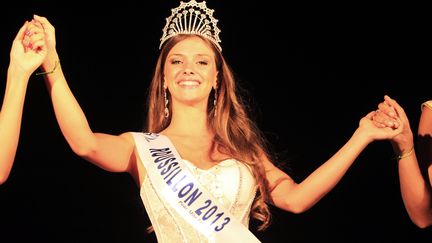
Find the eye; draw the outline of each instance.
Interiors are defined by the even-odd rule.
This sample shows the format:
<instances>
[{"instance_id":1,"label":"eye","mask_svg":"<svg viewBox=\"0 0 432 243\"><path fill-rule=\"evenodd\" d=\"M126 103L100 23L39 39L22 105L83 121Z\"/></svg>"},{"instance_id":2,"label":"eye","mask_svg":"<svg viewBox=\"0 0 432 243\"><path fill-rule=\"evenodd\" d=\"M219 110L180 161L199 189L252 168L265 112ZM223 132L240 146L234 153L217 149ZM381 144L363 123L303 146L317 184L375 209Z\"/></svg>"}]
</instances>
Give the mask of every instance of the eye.
<instances>
[{"instance_id":1,"label":"eye","mask_svg":"<svg viewBox=\"0 0 432 243\"><path fill-rule=\"evenodd\" d=\"M170 59L170 64L176 65L174 64L179 64L182 62L180 60L176 59L172 59L171 61Z\"/></svg>"},{"instance_id":2,"label":"eye","mask_svg":"<svg viewBox=\"0 0 432 243\"><path fill-rule=\"evenodd\" d=\"M204 65L208 65L208 61L202 60L197 62L199 63L197 64Z\"/></svg>"}]
</instances>

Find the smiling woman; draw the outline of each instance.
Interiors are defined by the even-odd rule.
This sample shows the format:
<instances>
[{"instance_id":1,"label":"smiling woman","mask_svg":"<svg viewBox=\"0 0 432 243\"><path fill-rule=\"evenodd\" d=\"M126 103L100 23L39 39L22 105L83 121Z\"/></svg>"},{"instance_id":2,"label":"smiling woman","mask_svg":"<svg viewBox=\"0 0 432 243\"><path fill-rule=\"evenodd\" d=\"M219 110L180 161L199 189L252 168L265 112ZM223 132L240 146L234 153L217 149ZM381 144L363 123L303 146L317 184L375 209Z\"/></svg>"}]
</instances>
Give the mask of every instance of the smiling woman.
<instances>
[{"instance_id":1,"label":"smiling woman","mask_svg":"<svg viewBox=\"0 0 432 243\"><path fill-rule=\"evenodd\" d=\"M216 67L214 52L207 47L211 46L203 37L197 36L189 39L187 35L183 36L179 35L174 38L184 39L184 41L179 41L179 44L174 46L167 55L167 60L164 66L164 96L167 102L170 98L176 101L172 104L178 106L172 110L184 110L186 115L189 109L199 109L203 112L207 112L207 105L210 91L214 88L214 96L216 100L217 88L217 65ZM169 92L169 97L167 97L167 88ZM182 104L187 104L186 106Z\"/></svg>"},{"instance_id":2,"label":"smiling woman","mask_svg":"<svg viewBox=\"0 0 432 243\"><path fill-rule=\"evenodd\" d=\"M115 135L93 131L84 113L69 87L59 61L54 27L46 18L35 16L34 28L45 31L48 53L42 65L46 81L58 124L68 144L77 155L103 169L112 172L125 172L134 179L140 190L140 196L159 242L256 242L261 241L249 230L249 223L252 218L258 222L258 230L265 230L270 224L272 205L291 213L303 213L312 207L336 186L366 146L373 141L391 138L400 131L375 127L371 120L372 112L361 118L359 125L345 144L330 158L299 183L284 171L277 167L275 158L269 151L265 137L248 114L244 97L239 96L237 81L223 54L216 20L205 2L191 0L173 9L162 32L159 54L150 86L147 101L146 125L143 131L130 131Z\"/></svg>"}]
</instances>

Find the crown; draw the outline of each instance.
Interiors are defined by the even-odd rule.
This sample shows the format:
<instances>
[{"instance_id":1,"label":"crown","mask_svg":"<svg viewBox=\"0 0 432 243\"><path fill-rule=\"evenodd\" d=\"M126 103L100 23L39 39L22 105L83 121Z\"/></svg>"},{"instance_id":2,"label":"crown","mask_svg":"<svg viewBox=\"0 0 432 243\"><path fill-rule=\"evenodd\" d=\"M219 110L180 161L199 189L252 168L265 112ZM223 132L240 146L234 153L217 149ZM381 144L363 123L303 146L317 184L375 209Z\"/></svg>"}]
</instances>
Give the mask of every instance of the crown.
<instances>
[{"instance_id":1,"label":"crown","mask_svg":"<svg viewBox=\"0 0 432 243\"><path fill-rule=\"evenodd\" d=\"M218 20L213 17L214 10L207 8L205 0L199 3L194 0L191 0L186 3L182 1L180 2L180 6L171 10L171 15L166 20L166 24L163 30L163 34L160 40L159 50L162 47L163 43L170 38L179 34L194 34L202 36L208 39L214 43L221 52L222 50L220 43L221 41L219 37L220 30L217 26Z\"/></svg>"}]
</instances>

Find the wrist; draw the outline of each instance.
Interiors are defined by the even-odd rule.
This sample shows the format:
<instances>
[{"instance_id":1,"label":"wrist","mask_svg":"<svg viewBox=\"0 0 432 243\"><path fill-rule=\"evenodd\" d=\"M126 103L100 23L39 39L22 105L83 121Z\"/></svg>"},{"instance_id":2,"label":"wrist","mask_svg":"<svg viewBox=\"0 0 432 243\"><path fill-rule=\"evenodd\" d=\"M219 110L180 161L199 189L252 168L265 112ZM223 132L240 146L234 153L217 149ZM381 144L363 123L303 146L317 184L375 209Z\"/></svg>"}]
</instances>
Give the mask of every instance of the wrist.
<instances>
[{"instance_id":1,"label":"wrist","mask_svg":"<svg viewBox=\"0 0 432 243\"><path fill-rule=\"evenodd\" d=\"M48 75L53 73L58 69L60 68L60 61L58 58L55 62L53 68L48 71L44 71L36 73L35 75ZM44 68L44 70L48 70L46 69Z\"/></svg>"},{"instance_id":2,"label":"wrist","mask_svg":"<svg viewBox=\"0 0 432 243\"><path fill-rule=\"evenodd\" d=\"M361 141L363 143L368 144L374 141L374 139L373 134L369 132L361 127L360 127L356 129L352 137L359 141Z\"/></svg>"},{"instance_id":3,"label":"wrist","mask_svg":"<svg viewBox=\"0 0 432 243\"><path fill-rule=\"evenodd\" d=\"M371 134L366 131L362 131L361 128L357 128L351 137L351 140L355 141L356 143L360 144L364 147L365 147L369 144L374 141L373 138L372 134Z\"/></svg>"},{"instance_id":4,"label":"wrist","mask_svg":"<svg viewBox=\"0 0 432 243\"><path fill-rule=\"evenodd\" d=\"M27 82L31 75L32 74L26 71L21 67L16 66L14 65L10 65L8 68L7 72L8 78L16 79L20 80L24 80ZM16 83L15 81L14 83Z\"/></svg>"},{"instance_id":5,"label":"wrist","mask_svg":"<svg viewBox=\"0 0 432 243\"><path fill-rule=\"evenodd\" d=\"M414 142L412 136L408 137L410 138L404 139L392 140L391 142L393 149L396 154L401 154L409 150L414 147Z\"/></svg>"},{"instance_id":6,"label":"wrist","mask_svg":"<svg viewBox=\"0 0 432 243\"><path fill-rule=\"evenodd\" d=\"M403 150L394 157L394 158L396 161L400 161L400 160L408 157L412 155L413 153L414 155L414 146L411 147L411 148L404 150Z\"/></svg>"},{"instance_id":7,"label":"wrist","mask_svg":"<svg viewBox=\"0 0 432 243\"><path fill-rule=\"evenodd\" d=\"M48 54L41 66L41 70L44 72L48 72L54 69L59 62L59 57L57 53L56 52Z\"/></svg>"}]
</instances>

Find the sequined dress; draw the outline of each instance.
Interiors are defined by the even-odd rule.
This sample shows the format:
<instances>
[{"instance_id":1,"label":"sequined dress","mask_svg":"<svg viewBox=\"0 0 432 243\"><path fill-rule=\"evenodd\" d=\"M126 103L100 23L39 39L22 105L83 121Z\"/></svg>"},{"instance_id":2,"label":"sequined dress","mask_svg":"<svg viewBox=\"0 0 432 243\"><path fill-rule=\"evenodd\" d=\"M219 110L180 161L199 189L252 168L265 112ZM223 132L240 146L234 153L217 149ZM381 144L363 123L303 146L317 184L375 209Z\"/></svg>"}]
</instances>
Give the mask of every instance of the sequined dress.
<instances>
[{"instance_id":1,"label":"sequined dress","mask_svg":"<svg viewBox=\"0 0 432 243\"><path fill-rule=\"evenodd\" d=\"M227 159L207 170L198 168L188 161L183 160L187 166L197 179L225 208L229 209L230 213L240 222L248 228L249 222L249 215L251 207L256 191L256 183L249 167L242 163L233 159ZM148 176L146 176L141 186L140 193L141 197L154 229L159 243L176 243L178 242L197 243L210 242L189 224L173 209L161 202Z\"/></svg>"}]
</instances>

